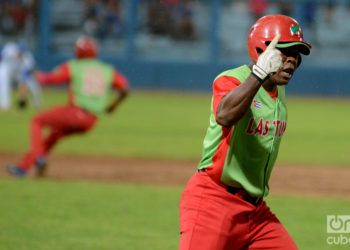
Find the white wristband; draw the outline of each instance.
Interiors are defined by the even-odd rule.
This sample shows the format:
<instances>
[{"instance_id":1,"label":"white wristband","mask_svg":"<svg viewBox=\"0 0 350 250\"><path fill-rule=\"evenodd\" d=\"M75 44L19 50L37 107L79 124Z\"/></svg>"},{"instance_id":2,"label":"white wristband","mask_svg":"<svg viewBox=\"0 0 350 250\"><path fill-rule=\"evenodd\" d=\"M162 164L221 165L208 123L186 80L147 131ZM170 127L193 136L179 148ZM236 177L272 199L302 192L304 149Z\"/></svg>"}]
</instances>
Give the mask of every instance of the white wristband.
<instances>
[{"instance_id":1,"label":"white wristband","mask_svg":"<svg viewBox=\"0 0 350 250\"><path fill-rule=\"evenodd\" d=\"M268 74L258 66L257 65L253 65L252 70L253 74L258 78L261 80L259 81L264 81L266 78Z\"/></svg>"}]
</instances>

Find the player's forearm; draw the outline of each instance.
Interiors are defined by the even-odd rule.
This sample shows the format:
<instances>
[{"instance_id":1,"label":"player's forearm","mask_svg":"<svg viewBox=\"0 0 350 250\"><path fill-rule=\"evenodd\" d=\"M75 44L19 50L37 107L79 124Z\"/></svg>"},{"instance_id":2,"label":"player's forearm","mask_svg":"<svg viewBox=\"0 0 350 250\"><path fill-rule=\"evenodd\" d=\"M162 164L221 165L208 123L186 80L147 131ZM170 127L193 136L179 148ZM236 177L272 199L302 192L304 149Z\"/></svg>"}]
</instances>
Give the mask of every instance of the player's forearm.
<instances>
[{"instance_id":1,"label":"player's forearm","mask_svg":"<svg viewBox=\"0 0 350 250\"><path fill-rule=\"evenodd\" d=\"M249 108L255 95L261 86L261 82L257 80L257 78L252 75L250 75L245 82L237 87L225 96L220 103L217 111L216 118L217 123L224 127L228 127L232 126L240 120Z\"/></svg>"},{"instance_id":2,"label":"player's forearm","mask_svg":"<svg viewBox=\"0 0 350 250\"><path fill-rule=\"evenodd\" d=\"M121 91L118 96L115 100L114 102L116 106L120 104L127 96L128 95L128 91L124 90L126 91Z\"/></svg>"},{"instance_id":3,"label":"player's forearm","mask_svg":"<svg viewBox=\"0 0 350 250\"><path fill-rule=\"evenodd\" d=\"M42 85L48 85L55 84L53 85L59 84L66 83L70 81L70 72L69 68L67 64L62 64L62 65L58 67L55 71L48 73L42 72L40 71L36 73L36 77L38 81Z\"/></svg>"},{"instance_id":4,"label":"player's forearm","mask_svg":"<svg viewBox=\"0 0 350 250\"><path fill-rule=\"evenodd\" d=\"M112 113L127 96L128 95L128 91L127 90L123 90L121 91L120 91L118 96L113 100L111 104L107 107L106 112L108 113Z\"/></svg>"},{"instance_id":5,"label":"player's forearm","mask_svg":"<svg viewBox=\"0 0 350 250\"><path fill-rule=\"evenodd\" d=\"M40 81L41 85L53 85L60 84L64 83L68 81L67 77L65 75L61 75L52 73L44 73L39 77L41 78L36 78Z\"/></svg>"}]
</instances>

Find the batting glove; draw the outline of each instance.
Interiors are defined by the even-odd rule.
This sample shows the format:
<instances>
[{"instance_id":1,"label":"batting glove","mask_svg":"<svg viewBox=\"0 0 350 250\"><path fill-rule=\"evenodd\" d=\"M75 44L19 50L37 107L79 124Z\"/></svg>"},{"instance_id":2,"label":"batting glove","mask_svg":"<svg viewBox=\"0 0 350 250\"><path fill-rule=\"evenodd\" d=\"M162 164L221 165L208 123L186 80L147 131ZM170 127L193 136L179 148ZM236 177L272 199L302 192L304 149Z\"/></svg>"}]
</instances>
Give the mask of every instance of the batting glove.
<instances>
[{"instance_id":1,"label":"batting glove","mask_svg":"<svg viewBox=\"0 0 350 250\"><path fill-rule=\"evenodd\" d=\"M278 42L280 38L280 34L277 34L263 53L259 56L257 61L255 65L253 65L252 72L262 83L271 73L273 73L277 72L279 68L280 69L282 65L282 60L281 53L277 48L276 50L276 45Z\"/></svg>"}]
</instances>

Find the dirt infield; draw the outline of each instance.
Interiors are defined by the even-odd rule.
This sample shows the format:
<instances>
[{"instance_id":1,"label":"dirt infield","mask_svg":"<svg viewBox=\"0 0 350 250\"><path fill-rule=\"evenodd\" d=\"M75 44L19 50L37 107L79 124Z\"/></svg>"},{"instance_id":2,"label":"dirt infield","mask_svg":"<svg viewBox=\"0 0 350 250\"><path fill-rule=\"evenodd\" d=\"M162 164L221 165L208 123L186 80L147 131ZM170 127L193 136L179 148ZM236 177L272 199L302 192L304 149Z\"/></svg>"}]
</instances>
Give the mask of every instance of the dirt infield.
<instances>
[{"instance_id":1,"label":"dirt infield","mask_svg":"<svg viewBox=\"0 0 350 250\"><path fill-rule=\"evenodd\" d=\"M179 161L140 159L124 159L109 157L83 156L54 156L50 157L50 165L47 174L47 178L57 180L79 180L98 181L121 182L154 185L178 185L183 186L191 175L194 173L197 162L191 161ZM300 195L333 196L350 198L350 168L325 167L289 166L276 166L270 181L271 193L284 193ZM10 178L5 169L6 164L17 161L19 156L11 154L0 154L0 178ZM34 178L31 172L28 178Z\"/></svg>"}]
</instances>

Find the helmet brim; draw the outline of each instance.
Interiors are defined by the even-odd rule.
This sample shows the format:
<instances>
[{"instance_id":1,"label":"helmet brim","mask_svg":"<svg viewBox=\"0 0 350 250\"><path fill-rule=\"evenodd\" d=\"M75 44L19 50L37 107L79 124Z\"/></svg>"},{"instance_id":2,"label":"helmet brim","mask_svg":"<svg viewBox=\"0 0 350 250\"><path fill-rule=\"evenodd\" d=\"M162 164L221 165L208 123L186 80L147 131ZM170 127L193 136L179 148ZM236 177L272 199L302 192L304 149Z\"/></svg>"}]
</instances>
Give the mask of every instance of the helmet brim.
<instances>
[{"instance_id":1,"label":"helmet brim","mask_svg":"<svg viewBox=\"0 0 350 250\"><path fill-rule=\"evenodd\" d=\"M311 45L305 42L285 42L283 43L278 43L276 46L276 48L287 48L291 47L298 46L298 50L299 50L301 54L308 55L310 54L311 46Z\"/></svg>"}]
</instances>

